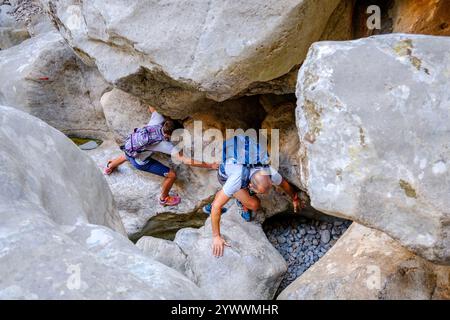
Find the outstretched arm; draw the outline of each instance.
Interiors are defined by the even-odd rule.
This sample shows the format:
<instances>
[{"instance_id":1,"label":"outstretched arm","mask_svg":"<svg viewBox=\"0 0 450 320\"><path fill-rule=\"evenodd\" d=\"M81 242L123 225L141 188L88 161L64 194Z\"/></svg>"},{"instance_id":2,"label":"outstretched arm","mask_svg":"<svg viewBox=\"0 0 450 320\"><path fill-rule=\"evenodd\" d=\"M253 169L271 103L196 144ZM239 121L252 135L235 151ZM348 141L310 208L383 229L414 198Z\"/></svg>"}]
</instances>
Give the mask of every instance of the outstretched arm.
<instances>
[{"instance_id":1,"label":"outstretched arm","mask_svg":"<svg viewBox=\"0 0 450 320\"><path fill-rule=\"evenodd\" d=\"M301 203L296 190L295 189L288 181L283 178L281 183L280 186L291 198L293 202L294 210L294 212L297 212L303 208L303 204L301 204Z\"/></svg>"},{"instance_id":2,"label":"outstretched arm","mask_svg":"<svg viewBox=\"0 0 450 320\"><path fill-rule=\"evenodd\" d=\"M218 257L223 256L224 246L230 246L226 242L222 237L220 233L220 225L221 211L223 206L228 202L230 198L225 194L223 190L220 190L216 195L214 200L212 204L211 216L211 220L213 240L213 255Z\"/></svg>"},{"instance_id":3,"label":"outstretched arm","mask_svg":"<svg viewBox=\"0 0 450 320\"><path fill-rule=\"evenodd\" d=\"M153 106L149 106L148 109L150 113L152 113L156 111L156 110Z\"/></svg>"},{"instance_id":4,"label":"outstretched arm","mask_svg":"<svg viewBox=\"0 0 450 320\"><path fill-rule=\"evenodd\" d=\"M177 161L178 161L186 165L203 168L216 169L217 169L219 165L216 163L208 163L197 161L193 159L187 158L179 153L174 155Z\"/></svg>"}]
</instances>

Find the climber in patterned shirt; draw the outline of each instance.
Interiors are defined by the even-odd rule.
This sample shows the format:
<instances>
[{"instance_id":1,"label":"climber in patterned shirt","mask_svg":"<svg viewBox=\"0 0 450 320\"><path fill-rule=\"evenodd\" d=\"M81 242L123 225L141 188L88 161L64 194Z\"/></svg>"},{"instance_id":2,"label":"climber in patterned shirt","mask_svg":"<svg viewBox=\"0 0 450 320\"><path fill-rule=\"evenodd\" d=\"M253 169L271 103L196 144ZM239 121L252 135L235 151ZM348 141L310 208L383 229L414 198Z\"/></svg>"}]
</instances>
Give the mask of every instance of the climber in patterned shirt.
<instances>
[{"instance_id":1,"label":"climber in patterned shirt","mask_svg":"<svg viewBox=\"0 0 450 320\"><path fill-rule=\"evenodd\" d=\"M217 169L219 164L210 164L193 160L184 156L177 152L174 146L170 141L170 137L175 128L174 122L170 119L166 119L156 111L154 107L150 106L151 118L147 126L161 133L161 141L157 141L145 146L140 152L134 155L127 154L126 150L123 154L112 160L109 160L104 171L104 175L109 175L124 162L129 161L136 169L148 172L160 176L164 178L161 189L161 194L159 198L160 205L167 206L176 206L181 202L181 198L176 195L168 195L176 179L176 172L160 162L152 158L152 154L155 152L171 155L181 163L192 166L213 169ZM121 147L122 151L125 148Z\"/></svg>"}]
</instances>

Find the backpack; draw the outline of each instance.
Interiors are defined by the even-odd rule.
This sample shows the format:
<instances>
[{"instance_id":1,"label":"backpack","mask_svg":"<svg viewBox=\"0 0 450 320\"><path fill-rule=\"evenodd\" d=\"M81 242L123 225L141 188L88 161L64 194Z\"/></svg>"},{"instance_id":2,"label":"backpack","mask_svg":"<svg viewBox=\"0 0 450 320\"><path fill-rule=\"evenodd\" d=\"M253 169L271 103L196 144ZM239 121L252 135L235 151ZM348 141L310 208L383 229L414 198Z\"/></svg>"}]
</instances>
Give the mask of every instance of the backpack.
<instances>
[{"instance_id":1,"label":"backpack","mask_svg":"<svg viewBox=\"0 0 450 320\"><path fill-rule=\"evenodd\" d=\"M222 157L222 162L225 163L226 161L232 159L233 164L242 164L248 167L268 166L270 159L266 148L264 145L263 147L252 138L248 136L244 135L237 135L223 142Z\"/></svg>"},{"instance_id":2,"label":"backpack","mask_svg":"<svg viewBox=\"0 0 450 320\"><path fill-rule=\"evenodd\" d=\"M130 157L135 158L139 153L143 152L145 147L158 143L166 139L162 131L162 125L150 125L139 128L135 128L133 132L126 138L123 148L124 152Z\"/></svg>"},{"instance_id":3,"label":"backpack","mask_svg":"<svg viewBox=\"0 0 450 320\"><path fill-rule=\"evenodd\" d=\"M250 181L250 169L257 167L269 167L270 158L265 147L261 147L255 140L248 136L238 135L230 139L226 140L223 144L222 163L219 167L219 174L224 180L225 173L225 169L224 165L226 161L232 159L233 164L242 164L241 183L241 188L247 188Z\"/></svg>"}]
</instances>

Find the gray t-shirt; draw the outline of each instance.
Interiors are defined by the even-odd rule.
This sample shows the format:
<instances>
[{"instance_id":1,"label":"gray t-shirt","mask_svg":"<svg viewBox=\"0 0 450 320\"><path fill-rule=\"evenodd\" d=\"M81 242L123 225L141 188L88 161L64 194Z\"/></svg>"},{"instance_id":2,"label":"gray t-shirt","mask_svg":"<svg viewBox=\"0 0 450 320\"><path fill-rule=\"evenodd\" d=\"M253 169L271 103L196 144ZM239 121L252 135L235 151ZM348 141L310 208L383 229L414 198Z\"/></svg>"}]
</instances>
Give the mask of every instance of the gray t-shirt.
<instances>
[{"instance_id":1,"label":"gray t-shirt","mask_svg":"<svg viewBox=\"0 0 450 320\"><path fill-rule=\"evenodd\" d=\"M174 148L174 146L171 142L167 141L161 141L161 142L145 147L145 151L138 154L135 158L136 162L141 165L145 164L146 162L145 160L151 156L153 152L159 152L171 155ZM148 125L159 125L164 123L165 119L162 115L155 111L152 113L150 121L149 120Z\"/></svg>"},{"instance_id":2,"label":"gray t-shirt","mask_svg":"<svg viewBox=\"0 0 450 320\"><path fill-rule=\"evenodd\" d=\"M233 195L235 193L241 189L242 182L241 180L242 168L242 164L225 163L224 167L226 176L226 181L223 186L223 190L226 195L231 198ZM280 185L282 181L282 177L274 168L270 167L271 178L273 185ZM253 174L262 169L263 168L251 168L250 171L250 179Z\"/></svg>"}]
</instances>

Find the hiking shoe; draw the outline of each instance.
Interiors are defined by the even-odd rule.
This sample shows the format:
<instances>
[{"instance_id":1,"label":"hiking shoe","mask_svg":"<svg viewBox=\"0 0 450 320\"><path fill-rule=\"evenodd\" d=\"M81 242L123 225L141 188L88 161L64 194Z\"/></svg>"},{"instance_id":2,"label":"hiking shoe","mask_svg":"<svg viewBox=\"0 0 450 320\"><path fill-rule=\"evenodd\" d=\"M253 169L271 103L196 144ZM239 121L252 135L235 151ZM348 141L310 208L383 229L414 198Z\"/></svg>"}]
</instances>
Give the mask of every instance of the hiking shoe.
<instances>
[{"instance_id":1,"label":"hiking shoe","mask_svg":"<svg viewBox=\"0 0 450 320\"><path fill-rule=\"evenodd\" d=\"M202 209L205 214L209 216L211 214L212 206L211 204L204 205ZM221 208L221 214L223 214L227 212L227 208Z\"/></svg>"},{"instance_id":2,"label":"hiking shoe","mask_svg":"<svg viewBox=\"0 0 450 320\"><path fill-rule=\"evenodd\" d=\"M251 220L252 214L251 210L247 209L239 200L235 199L236 201L236 203L239 208L241 212L241 216L245 221L250 222Z\"/></svg>"},{"instance_id":3,"label":"hiking shoe","mask_svg":"<svg viewBox=\"0 0 450 320\"><path fill-rule=\"evenodd\" d=\"M112 161L108 161L106 167L104 168L104 172L103 170L104 175L110 175L114 170L109 167L109 166Z\"/></svg>"},{"instance_id":4,"label":"hiking shoe","mask_svg":"<svg viewBox=\"0 0 450 320\"><path fill-rule=\"evenodd\" d=\"M159 201L160 205L165 206L177 206L181 201L181 197L177 196L168 196L163 200L159 199Z\"/></svg>"}]
</instances>

